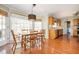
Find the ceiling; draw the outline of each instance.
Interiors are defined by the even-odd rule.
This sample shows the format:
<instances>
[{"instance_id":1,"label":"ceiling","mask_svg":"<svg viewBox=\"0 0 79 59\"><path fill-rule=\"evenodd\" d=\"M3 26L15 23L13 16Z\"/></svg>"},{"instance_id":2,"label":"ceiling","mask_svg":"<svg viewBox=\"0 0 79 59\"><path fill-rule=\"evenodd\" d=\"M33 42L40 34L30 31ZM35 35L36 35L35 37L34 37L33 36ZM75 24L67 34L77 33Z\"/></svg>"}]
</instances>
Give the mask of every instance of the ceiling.
<instances>
[{"instance_id":1,"label":"ceiling","mask_svg":"<svg viewBox=\"0 0 79 59\"><path fill-rule=\"evenodd\" d=\"M75 12L79 11L79 4L36 4L36 5L33 10L33 13L40 16L44 16L48 15L49 17L49 15L57 17L63 17L72 16ZM5 6L9 7L11 10L11 8L21 11L25 12L27 14L31 13L32 9L32 4L6 4Z\"/></svg>"}]
</instances>

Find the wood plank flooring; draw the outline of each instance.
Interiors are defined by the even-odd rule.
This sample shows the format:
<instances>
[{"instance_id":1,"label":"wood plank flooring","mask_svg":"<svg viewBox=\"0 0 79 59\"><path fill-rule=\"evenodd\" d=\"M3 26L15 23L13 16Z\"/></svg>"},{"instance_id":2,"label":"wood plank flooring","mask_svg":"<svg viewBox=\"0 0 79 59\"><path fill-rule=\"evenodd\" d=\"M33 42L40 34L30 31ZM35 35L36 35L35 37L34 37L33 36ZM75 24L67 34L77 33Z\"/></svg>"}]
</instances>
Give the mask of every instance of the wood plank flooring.
<instances>
[{"instance_id":1,"label":"wood plank flooring","mask_svg":"<svg viewBox=\"0 0 79 59\"><path fill-rule=\"evenodd\" d=\"M58 38L52 40L52 39L45 40L42 44L42 48L32 48L30 52L30 49L26 49L25 51L20 49L18 49L16 50L16 54L79 54L79 41L77 37L72 37L62 36ZM11 48L9 46L11 45L9 44L5 45L4 47L0 47L0 51L4 50L7 51L9 51L4 53L11 53Z\"/></svg>"}]
</instances>

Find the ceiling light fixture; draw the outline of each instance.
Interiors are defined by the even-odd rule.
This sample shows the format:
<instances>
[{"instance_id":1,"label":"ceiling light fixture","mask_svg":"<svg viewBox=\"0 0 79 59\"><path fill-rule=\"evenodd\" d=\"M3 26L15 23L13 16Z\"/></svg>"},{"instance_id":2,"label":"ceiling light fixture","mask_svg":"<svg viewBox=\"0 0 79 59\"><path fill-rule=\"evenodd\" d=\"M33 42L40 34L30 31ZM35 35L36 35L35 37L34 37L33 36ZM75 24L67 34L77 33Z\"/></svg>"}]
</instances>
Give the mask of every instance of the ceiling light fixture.
<instances>
[{"instance_id":1,"label":"ceiling light fixture","mask_svg":"<svg viewBox=\"0 0 79 59\"><path fill-rule=\"evenodd\" d=\"M32 14L29 14L28 17L29 21L30 19L35 20L36 20L36 16L37 15L33 14L33 9L36 5L37 4L33 4L32 9Z\"/></svg>"}]
</instances>

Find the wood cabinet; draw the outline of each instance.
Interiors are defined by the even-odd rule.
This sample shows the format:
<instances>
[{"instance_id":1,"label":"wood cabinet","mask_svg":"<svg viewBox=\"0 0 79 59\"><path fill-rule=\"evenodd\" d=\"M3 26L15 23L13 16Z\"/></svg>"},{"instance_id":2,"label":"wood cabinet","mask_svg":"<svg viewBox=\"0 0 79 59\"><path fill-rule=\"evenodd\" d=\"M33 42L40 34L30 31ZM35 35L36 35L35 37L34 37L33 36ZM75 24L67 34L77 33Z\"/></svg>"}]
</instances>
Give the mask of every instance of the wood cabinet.
<instances>
[{"instance_id":1,"label":"wood cabinet","mask_svg":"<svg viewBox=\"0 0 79 59\"><path fill-rule=\"evenodd\" d=\"M73 22L74 27L76 25L78 25L79 21L79 19L74 19Z\"/></svg>"},{"instance_id":2,"label":"wood cabinet","mask_svg":"<svg viewBox=\"0 0 79 59\"><path fill-rule=\"evenodd\" d=\"M76 26L78 22L77 21L79 20L76 19L74 20L73 21L74 26Z\"/></svg>"},{"instance_id":3,"label":"wood cabinet","mask_svg":"<svg viewBox=\"0 0 79 59\"><path fill-rule=\"evenodd\" d=\"M48 16L48 23L49 25L53 25L55 20L54 21L54 17L50 16L49 18Z\"/></svg>"},{"instance_id":4,"label":"wood cabinet","mask_svg":"<svg viewBox=\"0 0 79 59\"><path fill-rule=\"evenodd\" d=\"M49 39L55 39L56 37L56 31L53 29L49 29Z\"/></svg>"},{"instance_id":5,"label":"wood cabinet","mask_svg":"<svg viewBox=\"0 0 79 59\"><path fill-rule=\"evenodd\" d=\"M54 39L56 37L56 33L54 29L52 27L54 24L55 20L53 16L49 16L48 19L48 25L50 26L49 31L49 39Z\"/></svg>"},{"instance_id":6,"label":"wood cabinet","mask_svg":"<svg viewBox=\"0 0 79 59\"><path fill-rule=\"evenodd\" d=\"M79 23L79 19L77 19L78 24Z\"/></svg>"},{"instance_id":7,"label":"wood cabinet","mask_svg":"<svg viewBox=\"0 0 79 59\"><path fill-rule=\"evenodd\" d=\"M58 29L57 32L58 35L56 36L58 37L63 35L63 29Z\"/></svg>"},{"instance_id":8,"label":"wood cabinet","mask_svg":"<svg viewBox=\"0 0 79 59\"><path fill-rule=\"evenodd\" d=\"M73 36L77 36L77 28L79 21L79 19L74 19L73 22Z\"/></svg>"},{"instance_id":9,"label":"wood cabinet","mask_svg":"<svg viewBox=\"0 0 79 59\"><path fill-rule=\"evenodd\" d=\"M49 39L54 39L63 35L63 29L59 29L55 30L56 29L50 29L49 32Z\"/></svg>"},{"instance_id":10,"label":"wood cabinet","mask_svg":"<svg viewBox=\"0 0 79 59\"><path fill-rule=\"evenodd\" d=\"M73 29L73 36L77 36L77 29Z\"/></svg>"},{"instance_id":11,"label":"wood cabinet","mask_svg":"<svg viewBox=\"0 0 79 59\"><path fill-rule=\"evenodd\" d=\"M48 25L50 25L49 30L49 39L54 39L62 35L63 35L63 30L61 29L56 29L52 27L54 25L55 21L60 28L61 26L61 19L59 19L56 21L54 17L50 16L48 19Z\"/></svg>"}]
</instances>

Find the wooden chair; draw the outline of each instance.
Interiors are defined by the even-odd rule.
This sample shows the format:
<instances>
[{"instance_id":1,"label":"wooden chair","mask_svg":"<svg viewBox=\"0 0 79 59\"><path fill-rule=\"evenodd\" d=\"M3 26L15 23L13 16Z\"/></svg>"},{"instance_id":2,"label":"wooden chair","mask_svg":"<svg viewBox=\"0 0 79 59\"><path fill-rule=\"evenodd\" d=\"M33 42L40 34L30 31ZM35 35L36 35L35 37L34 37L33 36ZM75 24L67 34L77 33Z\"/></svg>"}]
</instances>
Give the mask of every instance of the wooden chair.
<instances>
[{"instance_id":1,"label":"wooden chair","mask_svg":"<svg viewBox=\"0 0 79 59\"><path fill-rule=\"evenodd\" d=\"M37 44L38 44L40 45L36 47L42 47L42 44L45 38L44 36L46 35L44 33L46 32L44 30L40 30L38 33L37 38Z\"/></svg>"},{"instance_id":2,"label":"wooden chair","mask_svg":"<svg viewBox=\"0 0 79 59\"><path fill-rule=\"evenodd\" d=\"M30 47L34 47L36 42L35 41L37 37L37 34L34 34L38 31L31 31L30 34Z\"/></svg>"},{"instance_id":3,"label":"wooden chair","mask_svg":"<svg viewBox=\"0 0 79 59\"><path fill-rule=\"evenodd\" d=\"M22 47L22 44L23 42L21 42L21 40L19 40L18 35L15 34L15 32L13 30L11 30L12 36L13 36L13 46L12 46L12 51L14 55L15 51L16 50L17 46L20 46L21 45L21 47ZM19 45L19 44L21 44ZM19 41L18 40L19 40ZM22 48L21 48L22 49Z\"/></svg>"},{"instance_id":4,"label":"wooden chair","mask_svg":"<svg viewBox=\"0 0 79 59\"><path fill-rule=\"evenodd\" d=\"M26 50L26 35L22 35L21 44L22 49L23 47L23 50Z\"/></svg>"},{"instance_id":5,"label":"wooden chair","mask_svg":"<svg viewBox=\"0 0 79 59\"><path fill-rule=\"evenodd\" d=\"M28 31L27 29L23 29L22 32L22 36L21 43L21 47L24 49L22 50L26 50L26 44L28 47L27 43L29 42L28 38L29 40L28 35L25 35L29 32Z\"/></svg>"},{"instance_id":6,"label":"wooden chair","mask_svg":"<svg viewBox=\"0 0 79 59\"><path fill-rule=\"evenodd\" d=\"M14 55L16 48L17 44L15 35L13 31L14 30L11 30L13 38L14 39L13 42L12 51Z\"/></svg>"}]
</instances>

